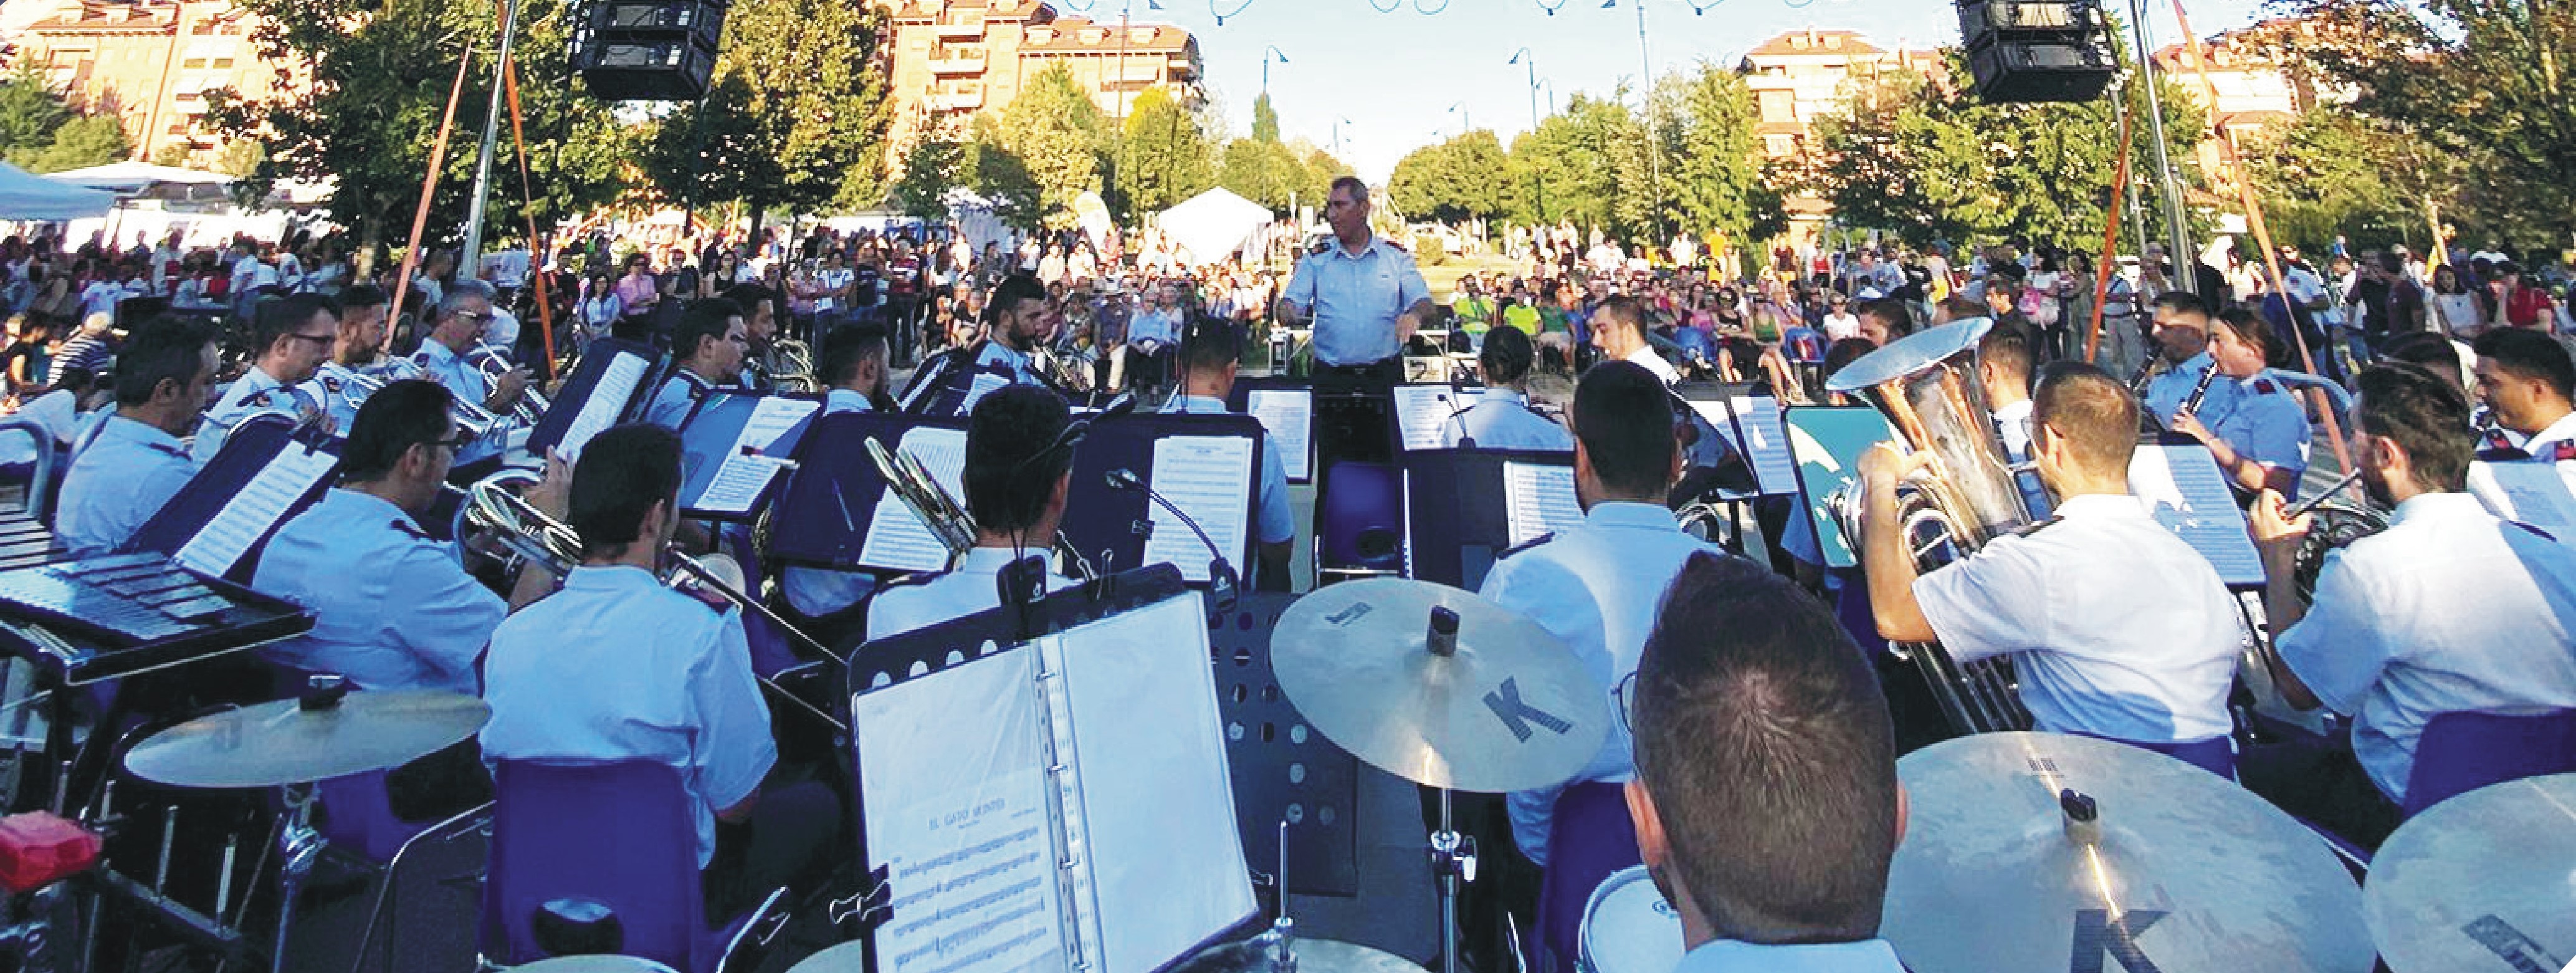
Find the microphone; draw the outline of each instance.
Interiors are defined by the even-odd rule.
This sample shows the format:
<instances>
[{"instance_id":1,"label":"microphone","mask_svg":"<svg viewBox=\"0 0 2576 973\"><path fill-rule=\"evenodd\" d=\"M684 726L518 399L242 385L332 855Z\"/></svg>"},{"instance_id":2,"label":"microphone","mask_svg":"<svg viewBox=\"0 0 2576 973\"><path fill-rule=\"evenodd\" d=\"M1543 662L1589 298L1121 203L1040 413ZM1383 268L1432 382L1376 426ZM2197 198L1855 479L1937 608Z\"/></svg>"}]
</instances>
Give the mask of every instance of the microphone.
<instances>
[{"instance_id":1,"label":"microphone","mask_svg":"<svg viewBox=\"0 0 2576 973\"><path fill-rule=\"evenodd\" d=\"M1150 500L1178 518L1193 532L1211 554L1209 569L1211 592L1220 607L1230 606L1235 600L1239 584L1239 576L1207 532L1187 513L1147 485L1143 479L1129 469L1118 468L1108 471L1104 478L1112 490L1144 493Z\"/></svg>"}]
</instances>

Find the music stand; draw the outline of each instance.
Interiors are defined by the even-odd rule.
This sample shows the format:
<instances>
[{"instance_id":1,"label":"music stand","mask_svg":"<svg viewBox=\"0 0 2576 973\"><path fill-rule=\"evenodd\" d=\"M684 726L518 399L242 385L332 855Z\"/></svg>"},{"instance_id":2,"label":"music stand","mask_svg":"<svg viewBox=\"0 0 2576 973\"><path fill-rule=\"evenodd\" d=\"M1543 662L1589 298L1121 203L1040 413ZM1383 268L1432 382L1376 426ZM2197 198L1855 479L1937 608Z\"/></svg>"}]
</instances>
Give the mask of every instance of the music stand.
<instances>
[{"instance_id":1,"label":"music stand","mask_svg":"<svg viewBox=\"0 0 2576 973\"><path fill-rule=\"evenodd\" d=\"M1858 489L1858 463L1862 454L1878 443L1897 441L1896 431L1881 413L1867 406L1804 406L1785 409L1784 418L1795 463L1801 514L1811 521L1824 567L1836 569L1857 567L1856 538L1847 537L1836 508L1844 492Z\"/></svg>"},{"instance_id":2,"label":"music stand","mask_svg":"<svg viewBox=\"0 0 2576 973\"><path fill-rule=\"evenodd\" d=\"M680 493L682 514L693 518L738 523L753 521L781 493L805 436L820 415L824 403L817 397L767 394L741 389L716 389L699 398L679 430L683 445L683 481Z\"/></svg>"},{"instance_id":3,"label":"music stand","mask_svg":"<svg viewBox=\"0 0 2576 973\"><path fill-rule=\"evenodd\" d=\"M1271 667L1270 639L1279 618L1299 596L1282 593L1245 594L1234 608L1210 613L1210 640L1219 706L1226 720L1226 745L1238 814L1238 826L1250 857L1259 862L1278 821L1290 823L1287 894L1358 896L1358 786L1360 766L1356 758L1313 730L1279 689ZM1277 890L1277 876L1268 881Z\"/></svg>"},{"instance_id":4,"label":"music stand","mask_svg":"<svg viewBox=\"0 0 2576 973\"><path fill-rule=\"evenodd\" d=\"M581 360L529 434L525 447L530 454L541 457L555 448L571 459L596 433L632 419L648 404L675 364L651 346L612 338L592 340L584 349Z\"/></svg>"},{"instance_id":5,"label":"music stand","mask_svg":"<svg viewBox=\"0 0 2576 973\"><path fill-rule=\"evenodd\" d=\"M877 515L888 496L887 485L864 445L873 438L894 449L912 429L923 428L949 430L962 438L967 423L963 417L936 418L870 411L833 413L819 417L804 436L799 465L774 502L776 511L769 557L782 563L889 574L942 569L946 566L864 564L863 555ZM897 504L891 512L908 518L912 515Z\"/></svg>"},{"instance_id":6,"label":"music stand","mask_svg":"<svg viewBox=\"0 0 2576 973\"><path fill-rule=\"evenodd\" d=\"M1212 534L1239 578L1247 575L1256 543L1263 426L1251 416L1228 414L1132 414L1096 423L1075 450L1067 508L1061 532L1087 558L1107 551L1106 565L1143 565L1150 545L1176 554L1173 561L1192 584L1207 584L1207 559L1202 546L1184 524L1154 527L1157 507L1145 493L1111 487L1112 471L1127 471L1180 506ZM1250 440L1251 453L1241 510L1213 511L1193 503L1188 494L1154 480L1157 452L1164 440L1183 437L1238 438ZM1240 543L1228 544L1220 532L1227 516L1240 517ZM1155 538L1156 530L1176 531L1175 536Z\"/></svg>"},{"instance_id":7,"label":"music stand","mask_svg":"<svg viewBox=\"0 0 2576 973\"><path fill-rule=\"evenodd\" d=\"M1405 537L1409 577L1477 591L1499 555L1539 535L1580 523L1584 513L1574 493L1572 455L1559 451L1473 450L1414 451L1404 457Z\"/></svg>"},{"instance_id":8,"label":"music stand","mask_svg":"<svg viewBox=\"0 0 2576 973\"><path fill-rule=\"evenodd\" d=\"M1230 391L1227 402L1230 411L1258 418L1279 450L1286 478L1290 484L1307 484L1317 478L1315 439L1315 390L1311 382L1284 378L1239 378Z\"/></svg>"},{"instance_id":9,"label":"music stand","mask_svg":"<svg viewBox=\"0 0 2576 973\"><path fill-rule=\"evenodd\" d=\"M265 544L286 521L314 505L336 481L339 453L344 443L277 413L249 417L232 432L214 457L138 529L123 550L158 553L201 573L248 585Z\"/></svg>"}]
</instances>

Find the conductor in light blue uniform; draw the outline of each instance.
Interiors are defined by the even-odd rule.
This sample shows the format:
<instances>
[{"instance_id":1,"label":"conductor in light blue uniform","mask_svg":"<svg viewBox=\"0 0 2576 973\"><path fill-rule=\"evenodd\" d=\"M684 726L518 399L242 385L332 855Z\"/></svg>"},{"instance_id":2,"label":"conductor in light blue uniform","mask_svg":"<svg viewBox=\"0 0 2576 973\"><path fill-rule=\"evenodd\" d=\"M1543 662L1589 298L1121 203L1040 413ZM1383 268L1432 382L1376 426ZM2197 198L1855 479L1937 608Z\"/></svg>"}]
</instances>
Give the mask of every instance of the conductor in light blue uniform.
<instances>
[{"instance_id":1,"label":"conductor in light blue uniform","mask_svg":"<svg viewBox=\"0 0 2576 973\"><path fill-rule=\"evenodd\" d=\"M1527 406L1526 380L1534 364L1534 345L1526 334L1515 327L1497 327L1487 333L1479 359L1486 388L1475 405L1453 416L1444 426L1443 439L1445 448L1473 447L1494 450L1571 451L1575 448L1573 436L1563 426L1534 412Z\"/></svg>"},{"instance_id":2,"label":"conductor in light blue uniform","mask_svg":"<svg viewBox=\"0 0 2576 973\"><path fill-rule=\"evenodd\" d=\"M1174 414L1228 414L1226 405L1239 370L1244 344L1243 335L1231 321L1202 317L1185 328L1179 359L1184 370L1182 391L1164 410ZM1258 569L1253 581L1260 590L1287 592L1295 528L1288 500L1284 465L1275 441L1265 431L1262 436L1260 477L1255 496L1256 519L1254 523Z\"/></svg>"},{"instance_id":3,"label":"conductor in light blue uniform","mask_svg":"<svg viewBox=\"0 0 2576 973\"><path fill-rule=\"evenodd\" d=\"M87 437L75 443L73 460L62 481L55 531L73 559L103 556L124 547L138 530L197 473L199 465L176 438L196 423L217 367L217 348L210 332L177 317L156 317L133 330L115 365L116 403L113 413L90 427Z\"/></svg>"},{"instance_id":4,"label":"conductor in light blue uniform","mask_svg":"<svg viewBox=\"0 0 2576 973\"><path fill-rule=\"evenodd\" d=\"M294 601L315 614L315 627L306 634L262 649L263 658L304 671L342 673L360 690L384 691L426 689L480 695L478 664L494 630L508 612L551 593L555 577L534 561L524 567L508 604L463 569L456 544L431 537L419 520L435 503L464 438L450 421L451 393L433 381L408 380L390 383L361 407L341 457L341 483L311 508L289 520L268 543L258 563L252 587ZM558 461L526 499L543 513L561 520L568 473Z\"/></svg>"},{"instance_id":5,"label":"conductor in light blue uniform","mask_svg":"<svg viewBox=\"0 0 2576 973\"><path fill-rule=\"evenodd\" d=\"M887 376L888 341L880 327L853 324L839 327L824 339L816 366L819 378L828 384L824 414L874 411L876 396L883 394ZM864 572L793 566L784 570L781 582L791 606L803 616L829 627L837 616L855 606L876 588L874 576Z\"/></svg>"},{"instance_id":6,"label":"conductor in light blue uniform","mask_svg":"<svg viewBox=\"0 0 2576 973\"><path fill-rule=\"evenodd\" d=\"M1324 213L1335 237L1328 246L1300 260L1280 299L1279 318L1292 326L1311 322L1313 351L1320 367L1325 372L1396 378L1401 347L1433 310L1429 289L1411 254L1376 236L1369 226L1371 203L1367 185L1356 177L1344 176L1332 182Z\"/></svg>"},{"instance_id":7,"label":"conductor in light blue uniform","mask_svg":"<svg viewBox=\"0 0 2576 973\"><path fill-rule=\"evenodd\" d=\"M1505 553L1487 577L1479 593L1498 604L1524 614L1571 647L1605 696L1634 673L1663 592L1691 555L1720 550L1683 532L1663 501L1681 469L1669 397L1660 379L1634 363L1609 362L1587 371L1577 390L1573 411L1576 493L1586 512L1582 524ZM1531 861L1546 868L1554 807L1562 786L1509 794L1508 803L1515 842ZM1598 753L1573 782L1624 782L1632 776L1631 742L1625 730L1615 726Z\"/></svg>"}]
</instances>

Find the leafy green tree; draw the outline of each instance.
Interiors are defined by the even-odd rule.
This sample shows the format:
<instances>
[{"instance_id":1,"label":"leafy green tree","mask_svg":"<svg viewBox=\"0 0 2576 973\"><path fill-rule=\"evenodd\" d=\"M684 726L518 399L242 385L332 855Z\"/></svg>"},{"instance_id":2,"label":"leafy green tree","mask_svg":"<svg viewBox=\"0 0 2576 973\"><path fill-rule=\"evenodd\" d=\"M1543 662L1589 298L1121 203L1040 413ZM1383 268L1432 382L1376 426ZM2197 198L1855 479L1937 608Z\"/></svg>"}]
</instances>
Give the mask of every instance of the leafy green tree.
<instances>
[{"instance_id":1,"label":"leafy green tree","mask_svg":"<svg viewBox=\"0 0 2576 973\"><path fill-rule=\"evenodd\" d=\"M1023 160L1003 146L998 123L988 116L975 121L973 136L965 147L961 182L993 204L1001 217L1009 224L1024 230L1037 230L1043 221L1042 188Z\"/></svg>"},{"instance_id":2,"label":"leafy green tree","mask_svg":"<svg viewBox=\"0 0 2576 973\"><path fill-rule=\"evenodd\" d=\"M1038 73L1002 112L995 144L1022 163L1038 189L1038 222L1049 229L1066 229L1075 226L1074 201L1083 194L1103 189L1101 158L1112 124L1065 65L1057 63Z\"/></svg>"},{"instance_id":3,"label":"leafy green tree","mask_svg":"<svg viewBox=\"0 0 2576 973\"><path fill-rule=\"evenodd\" d=\"M878 165L886 119L883 76L869 68L884 28L885 13L874 5L818 0L743 0L729 10L713 85L704 104L666 117L656 134L648 170L665 193L694 203L737 202L750 210L754 234L766 213L866 208L882 201L884 186Z\"/></svg>"},{"instance_id":4,"label":"leafy green tree","mask_svg":"<svg viewBox=\"0 0 2576 973\"><path fill-rule=\"evenodd\" d=\"M113 114L86 114L74 111L35 68L23 65L0 81L0 154L11 163L36 173L54 172L114 162L129 156L132 148Z\"/></svg>"},{"instance_id":5,"label":"leafy green tree","mask_svg":"<svg viewBox=\"0 0 2576 973\"><path fill-rule=\"evenodd\" d=\"M1624 186L1642 186L1648 178L1640 157L1623 159L1622 143L1638 143L1644 134L1626 108L1617 102L1578 92L1569 101L1564 111L1543 119L1535 130L1516 138L1511 153L1516 183L1532 186L1531 206L1519 215L1536 222L1543 204L1548 221L1563 220L1622 234L1641 227L1628 222L1645 213L1643 205L1628 207L1623 213L1618 201ZM1623 163L1635 166L1634 172L1621 171Z\"/></svg>"},{"instance_id":6,"label":"leafy green tree","mask_svg":"<svg viewBox=\"0 0 2576 973\"><path fill-rule=\"evenodd\" d=\"M1281 140L1280 128L1277 114L1267 92L1255 97L1251 139L1278 144Z\"/></svg>"},{"instance_id":7,"label":"leafy green tree","mask_svg":"<svg viewBox=\"0 0 2576 973\"><path fill-rule=\"evenodd\" d=\"M328 180L336 187L324 210L331 220L353 228L368 260L377 245L407 228L460 57L472 59L429 225L433 242L453 240L461 228L475 166L475 140L489 102L499 5L425 0L237 0L258 26L251 37L263 57L308 69L312 84L257 102L225 88L208 93L210 126L227 138L265 143L269 155L237 189L254 196L265 195L276 178ZM578 8L565 0L524 0L514 52L535 200L523 205L510 155L495 160L487 238L523 233L529 215L542 227L615 199L628 185L625 165L633 154L628 128L611 117L609 106L583 91L568 64L568 40ZM511 153L508 119L503 118L500 147Z\"/></svg>"},{"instance_id":8,"label":"leafy green tree","mask_svg":"<svg viewBox=\"0 0 2576 973\"><path fill-rule=\"evenodd\" d=\"M1174 206L1216 184L1214 149L1194 114L1159 86L1141 93L1133 102L1125 126L1116 169L1118 197L1130 220Z\"/></svg>"},{"instance_id":9,"label":"leafy green tree","mask_svg":"<svg viewBox=\"0 0 2576 973\"><path fill-rule=\"evenodd\" d=\"M1656 84L1652 98L1656 107L1653 143L1661 154L1665 193L1684 231L1723 230L1732 240L1749 241L1776 234L1784 228L1780 194L1763 180L1755 127L1759 118L1751 91L1737 71L1703 60L1693 71L1668 75Z\"/></svg>"},{"instance_id":10,"label":"leafy green tree","mask_svg":"<svg viewBox=\"0 0 2576 973\"><path fill-rule=\"evenodd\" d=\"M944 196L952 187L965 186L968 145L958 142L934 138L924 138L912 146L890 191L890 204L906 215L926 220L945 218L947 212Z\"/></svg>"},{"instance_id":11,"label":"leafy green tree","mask_svg":"<svg viewBox=\"0 0 2576 973\"><path fill-rule=\"evenodd\" d=\"M2362 115L2345 106L2327 105L2266 127L2259 137L2247 141L2240 153L2261 192L2271 233L2277 241L2321 252L2340 235L2363 248L2431 239L2427 201L2445 204L2459 201L2469 167L2459 158L2435 151L2429 143L2380 119Z\"/></svg>"},{"instance_id":12,"label":"leafy green tree","mask_svg":"<svg viewBox=\"0 0 2576 973\"><path fill-rule=\"evenodd\" d=\"M1230 141L1222 151L1218 171L1218 184L1277 213L1285 213L1291 209L1291 199L1304 183L1304 164L1285 145L1252 137Z\"/></svg>"},{"instance_id":13,"label":"leafy green tree","mask_svg":"<svg viewBox=\"0 0 2576 973\"><path fill-rule=\"evenodd\" d=\"M1512 180L1511 162L1494 132L1479 129L1440 143L1415 150L1398 163L1389 179L1388 194L1395 207L1407 215L1449 222L1498 218L1511 212L1518 202Z\"/></svg>"},{"instance_id":14,"label":"leafy green tree","mask_svg":"<svg viewBox=\"0 0 2576 973\"><path fill-rule=\"evenodd\" d=\"M23 167L38 173L56 172L112 163L130 157L132 149L119 120L112 115L83 115L68 120L56 131L50 144L30 157Z\"/></svg>"}]
</instances>

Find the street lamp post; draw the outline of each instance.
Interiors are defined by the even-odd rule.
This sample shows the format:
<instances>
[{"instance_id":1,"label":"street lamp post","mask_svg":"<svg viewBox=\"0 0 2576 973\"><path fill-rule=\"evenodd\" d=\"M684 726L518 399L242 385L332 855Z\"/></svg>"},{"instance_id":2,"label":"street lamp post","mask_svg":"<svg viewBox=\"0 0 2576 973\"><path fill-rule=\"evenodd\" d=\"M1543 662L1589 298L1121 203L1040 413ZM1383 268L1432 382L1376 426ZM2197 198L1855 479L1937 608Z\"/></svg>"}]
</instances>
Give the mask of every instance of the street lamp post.
<instances>
[{"instance_id":1,"label":"street lamp post","mask_svg":"<svg viewBox=\"0 0 2576 973\"><path fill-rule=\"evenodd\" d=\"M1542 120L1539 110L1538 93L1540 89L1540 82L1535 72L1535 55L1527 46L1517 51L1507 63L1526 66L1528 77L1528 87L1532 120L1531 133L1533 139ZM1546 210L1543 180L1533 167L1533 188L1537 214L1540 223L1546 223ZM1550 84L1551 103L1554 95Z\"/></svg>"},{"instance_id":2,"label":"street lamp post","mask_svg":"<svg viewBox=\"0 0 2576 973\"><path fill-rule=\"evenodd\" d=\"M491 86L489 106L483 128L477 165L458 269L459 274L468 279L480 279L479 252L482 241L482 229L487 207L492 160L496 147L498 119L502 111L505 76L512 54L516 23L521 5L520 0L504 0L504 15Z\"/></svg>"},{"instance_id":3,"label":"street lamp post","mask_svg":"<svg viewBox=\"0 0 2576 973\"><path fill-rule=\"evenodd\" d=\"M1646 0L1633 0L1636 11L1641 63L1640 88L1640 115L1649 130L1646 147L1650 172L1650 215L1654 237L1663 238L1664 209L1660 176L1660 134L1656 130L1652 89L1654 84L1646 21ZM1651 246L1655 241L1649 240L1646 245ZM1617 1L1609 0L1605 7Z\"/></svg>"},{"instance_id":4,"label":"street lamp post","mask_svg":"<svg viewBox=\"0 0 2576 973\"><path fill-rule=\"evenodd\" d=\"M1265 97L1268 93L1270 66L1274 62L1284 64L1290 63L1287 57L1277 46L1273 45L1267 47L1264 52L1262 64L1262 93Z\"/></svg>"},{"instance_id":5,"label":"street lamp post","mask_svg":"<svg viewBox=\"0 0 2576 973\"><path fill-rule=\"evenodd\" d=\"M1355 124L1345 117L1336 116L1333 124L1332 133L1333 154L1336 161L1340 161L1343 154L1343 141L1341 135L1341 126Z\"/></svg>"},{"instance_id":6,"label":"street lamp post","mask_svg":"<svg viewBox=\"0 0 2576 973\"><path fill-rule=\"evenodd\" d=\"M1449 107L1448 113L1460 115L1462 119L1461 138L1472 130L1472 112L1464 101L1460 101Z\"/></svg>"}]
</instances>

